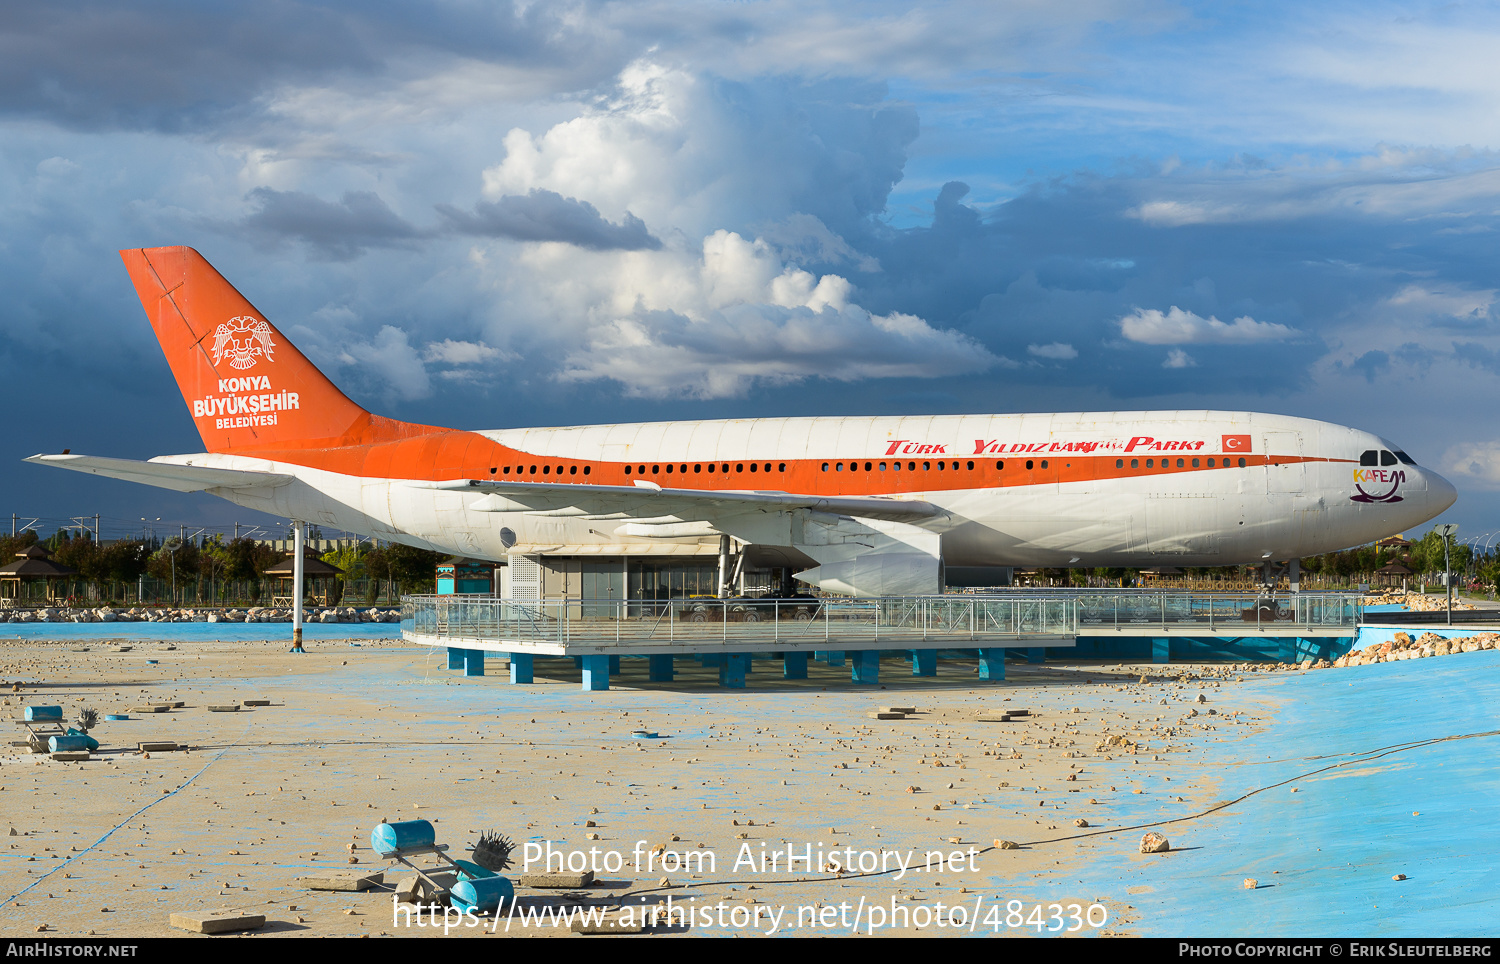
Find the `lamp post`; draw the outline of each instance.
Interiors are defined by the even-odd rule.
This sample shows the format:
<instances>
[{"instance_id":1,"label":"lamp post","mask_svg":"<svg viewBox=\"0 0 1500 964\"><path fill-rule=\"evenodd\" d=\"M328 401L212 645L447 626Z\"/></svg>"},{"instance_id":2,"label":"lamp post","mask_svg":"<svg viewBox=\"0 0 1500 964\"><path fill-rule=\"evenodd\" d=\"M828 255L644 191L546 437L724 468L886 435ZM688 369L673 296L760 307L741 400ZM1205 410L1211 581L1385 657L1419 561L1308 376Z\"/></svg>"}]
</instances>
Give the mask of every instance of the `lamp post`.
<instances>
[{"instance_id":1,"label":"lamp post","mask_svg":"<svg viewBox=\"0 0 1500 964\"><path fill-rule=\"evenodd\" d=\"M1457 524L1444 524L1436 528L1444 540L1445 566L1445 580L1447 604L1447 625L1452 626L1452 581L1450 549L1451 541L1456 534L1458 528Z\"/></svg>"}]
</instances>

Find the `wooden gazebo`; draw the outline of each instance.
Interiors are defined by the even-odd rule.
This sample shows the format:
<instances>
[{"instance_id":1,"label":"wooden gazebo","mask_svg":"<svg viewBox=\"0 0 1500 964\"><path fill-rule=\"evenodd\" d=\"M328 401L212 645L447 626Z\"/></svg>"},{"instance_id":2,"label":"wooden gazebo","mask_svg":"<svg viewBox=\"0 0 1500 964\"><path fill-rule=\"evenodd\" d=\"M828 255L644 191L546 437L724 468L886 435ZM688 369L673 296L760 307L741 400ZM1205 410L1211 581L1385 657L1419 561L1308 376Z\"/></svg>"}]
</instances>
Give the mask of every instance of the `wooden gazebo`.
<instances>
[{"instance_id":1,"label":"wooden gazebo","mask_svg":"<svg viewBox=\"0 0 1500 964\"><path fill-rule=\"evenodd\" d=\"M46 581L46 599L54 602L56 598L56 585L58 581L77 575L76 570L52 561L50 552L40 544L34 544L16 553L16 560L0 568L0 597L7 601L8 606L20 601L24 581L41 579Z\"/></svg>"},{"instance_id":2,"label":"wooden gazebo","mask_svg":"<svg viewBox=\"0 0 1500 964\"><path fill-rule=\"evenodd\" d=\"M1399 581L1404 590L1408 578L1415 574L1413 570L1398 562L1393 562L1372 572L1372 582L1379 585L1388 586L1393 586Z\"/></svg>"},{"instance_id":3,"label":"wooden gazebo","mask_svg":"<svg viewBox=\"0 0 1500 964\"><path fill-rule=\"evenodd\" d=\"M329 581L345 573L342 569L323 561L314 550L309 549L304 552L303 567L304 586L307 598L315 605L326 606L329 598L328 585ZM295 555L289 555L280 562L264 570L263 575L276 578L278 582L277 590L272 599L272 606L291 606L294 602L292 581L294 574Z\"/></svg>"}]
</instances>

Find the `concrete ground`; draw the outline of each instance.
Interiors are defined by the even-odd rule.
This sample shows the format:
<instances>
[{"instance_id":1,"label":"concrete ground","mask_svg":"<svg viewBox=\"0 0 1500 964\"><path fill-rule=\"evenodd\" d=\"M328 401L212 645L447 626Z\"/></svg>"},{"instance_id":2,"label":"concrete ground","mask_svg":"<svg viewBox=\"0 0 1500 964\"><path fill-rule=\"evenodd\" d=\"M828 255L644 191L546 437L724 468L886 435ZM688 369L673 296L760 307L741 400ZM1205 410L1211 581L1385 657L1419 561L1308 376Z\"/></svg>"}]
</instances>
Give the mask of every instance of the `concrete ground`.
<instances>
[{"instance_id":1,"label":"concrete ground","mask_svg":"<svg viewBox=\"0 0 1500 964\"><path fill-rule=\"evenodd\" d=\"M474 679L446 669L442 654L388 640L321 644L303 657L285 653L285 641L132 645L129 653L101 640L0 643L6 719L37 703L117 713L146 702L183 700L183 708L98 725L102 750L86 763L63 763L11 748L0 764L0 934L188 936L167 924L170 913L233 909L267 916L259 935L324 936L443 933L427 920L393 913L393 883L362 893L311 892L298 881L306 874L386 869L367 842L377 822L426 818L460 857L486 829L516 840L516 858L553 851L598 863L600 884L577 894L519 888L516 917L456 923L448 936L569 935L566 925L520 918L571 907L667 905L690 915L657 935L1070 933L1091 936L1161 932L1182 918L1160 896L1173 880L1192 878L1202 901L1199 926L1165 933L1237 933L1240 917L1215 915L1244 888L1235 868L1200 877L1211 855L1200 841L1235 811L1270 802L1261 795L1210 816L1195 816L1260 784L1228 761L1267 757L1285 706L1306 679L1387 669L1383 666L1268 675L1237 665L1009 664L1007 681L980 684L973 660L942 660L937 678L911 678L908 663L884 660L880 688L850 684L848 669L811 664L808 681L781 681L779 661L757 661L745 691L720 690L716 671L681 659L674 684L647 683L645 660L628 660L609 692L582 693L571 661L538 661L536 684L514 687L498 674ZM1144 826L1165 820L1172 853L1140 855ZM906 721L875 721L866 715L884 704L918 708ZM134 747L148 739L189 743L192 751L140 754ZM975 716L1024 707L1033 713L1024 721L980 722ZM268 706L211 714L206 705L270 698ZM786 873L787 850L823 865ZM1469 658L1389 664L1392 670ZM1217 859L1238 845L1217 837Z\"/></svg>"}]
</instances>

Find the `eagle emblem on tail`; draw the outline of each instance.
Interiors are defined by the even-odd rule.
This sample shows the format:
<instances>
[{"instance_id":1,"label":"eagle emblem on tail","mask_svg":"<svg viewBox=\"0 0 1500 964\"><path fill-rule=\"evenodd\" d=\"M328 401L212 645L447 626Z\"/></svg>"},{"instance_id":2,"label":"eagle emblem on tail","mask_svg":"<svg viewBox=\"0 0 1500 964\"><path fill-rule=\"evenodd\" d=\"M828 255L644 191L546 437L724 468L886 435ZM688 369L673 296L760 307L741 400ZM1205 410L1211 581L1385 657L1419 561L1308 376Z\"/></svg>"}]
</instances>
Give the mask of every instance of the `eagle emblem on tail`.
<instances>
[{"instance_id":1,"label":"eagle emblem on tail","mask_svg":"<svg viewBox=\"0 0 1500 964\"><path fill-rule=\"evenodd\" d=\"M263 356L269 361L275 361L272 354L274 346L269 324L264 320L250 316L239 316L220 324L215 332L212 348L213 363L216 367L224 357L229 356L231 367L241 371L253 367L257 361L257 356Z\"/></svg>"}]
</instances>

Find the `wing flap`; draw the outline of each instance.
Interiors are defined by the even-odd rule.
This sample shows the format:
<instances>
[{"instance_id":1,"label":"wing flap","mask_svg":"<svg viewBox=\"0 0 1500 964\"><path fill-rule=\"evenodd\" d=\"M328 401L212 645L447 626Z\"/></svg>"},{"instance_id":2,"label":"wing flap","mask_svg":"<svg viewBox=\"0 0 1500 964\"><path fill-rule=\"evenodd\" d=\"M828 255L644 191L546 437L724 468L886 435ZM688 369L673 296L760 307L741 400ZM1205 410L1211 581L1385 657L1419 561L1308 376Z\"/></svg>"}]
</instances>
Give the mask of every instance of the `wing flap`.
<instances>
[{"instance_id":1,"label":"wing flap","mask_svg":"<svg viewBox=\"0 0 1500 964\"><path fill-rule=\"evenodd\" d=\"M40 454L24 460L36 464L47 465L184 492L190 492L218 488L276 487L291 482L294 477L286 474L188 465L169 462L129 460L69 454L52 455Z\"/></svg>"},{"instance_id":2,"label":"wing flap","mask_svg":"<svg viewBox=\"0 0 1500 964\"><path fill-rule=\"evenodd\" d=\"M628 486L459 479L439 482L413 482L408 485L444 490L471 491L485 495L470 507L484 511L524 511L553 512L572 507L590 514L626 513L631 515L658 516L670 515L686 521L759 510L770 512L806 509L818 512L916 524L948 514L930 502L874 496L829 497L772 491L674 489L649 484Z\"/></svg>"}]
</instances>

